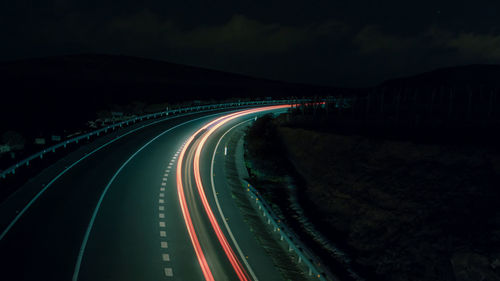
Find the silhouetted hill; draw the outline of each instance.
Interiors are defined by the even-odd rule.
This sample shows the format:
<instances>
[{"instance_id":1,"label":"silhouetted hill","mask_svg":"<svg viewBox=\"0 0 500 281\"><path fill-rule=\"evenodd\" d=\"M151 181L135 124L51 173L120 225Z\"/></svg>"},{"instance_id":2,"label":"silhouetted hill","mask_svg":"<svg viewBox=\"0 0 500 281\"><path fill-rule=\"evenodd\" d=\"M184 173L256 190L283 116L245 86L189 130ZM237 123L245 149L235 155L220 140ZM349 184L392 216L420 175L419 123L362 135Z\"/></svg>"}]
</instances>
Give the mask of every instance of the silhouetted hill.
<instances>
[{"instance_id":1,"label":"silhouetted hill","mask_svg":"<svg viewBox=\"0 0 500 281\"><path fill-rule=\"evenodd\" d=\"M402 87L425 88L448 87L457 87L455 88L482 86L489 89L500 88L500 65L467 65L461 66L443 68L413 76L391 79L381 84L379 87Z\"/></svg>"},{"instance_id":2,"label":"silhouetted hill","mask_svg":"<svg viewBox=\"0 0 500 281\"><path fill-rule=\"evenodd\" d=\"M386 127L390 123L406 128L413 127L476 127L498 125L500 118L500 65L467 65L440 69L413 76L389 80L373 88L360 91L353 102L353 111L357 117L364 120L375 121Z\"/></svg>"},{"instance_id":3,"label":"silhouetted hill","mask_svg":"<svg viewBox=\"0 0 500 281\"><path fill-rule=\"evenodd\" d=\"M88 54L23 60L0 63L0 89L2 100L0 104L0 131L13 130L33 134L44 134L50 131L60 131L94 118L97 111L101 109L108 109L113 105L128 105L135 101L146 103L174 103L193 100L242 99L262 97L303 96L341 94L351 95L355 93L359 98L355 108L364 107L363 112L371 116L373 111L381 107L377 104L384 103L384 111L394 109L398 111L407 110L409 104L419 104L420 109L434 103L432 112L452 108L450 116L463 114L467 111L473 112L485 112L494 115L494 110L489 110L498 104L496 94L500 88L500 66L492 65L473 65L441 69L410 77L389 80L374 88L368 89L342 89L281 82L212 70L140 58L121 56ZM471 109L467 109L470 93L474 93ZM450 100L458 105L449 107ZM366 100L367 93L372 95Z\"/></svg>"},{"instance_id":4,"label":"silhouetted hill","mask_svg":"<svg viewBox=\"0 0 500 281\"><path fill-rule=\"evenodd\" d=\"M103 55L74 55L68 56L24 60L0 63L0 88L3 100L0 104L0 131L7 129L19 130L20 128L33 129L40 131L68 128L68 123L81 122L94 118L96 111L107 107L112 104L129 104L134 101L149 103L173 103L194 100L213 100L229 98L250 98L271 96L275 97L297 95L311 92L312 87L249 77L241 75L134 57ZM67 116L63 120L60 116Z\"/></svg>"}]
</instances>

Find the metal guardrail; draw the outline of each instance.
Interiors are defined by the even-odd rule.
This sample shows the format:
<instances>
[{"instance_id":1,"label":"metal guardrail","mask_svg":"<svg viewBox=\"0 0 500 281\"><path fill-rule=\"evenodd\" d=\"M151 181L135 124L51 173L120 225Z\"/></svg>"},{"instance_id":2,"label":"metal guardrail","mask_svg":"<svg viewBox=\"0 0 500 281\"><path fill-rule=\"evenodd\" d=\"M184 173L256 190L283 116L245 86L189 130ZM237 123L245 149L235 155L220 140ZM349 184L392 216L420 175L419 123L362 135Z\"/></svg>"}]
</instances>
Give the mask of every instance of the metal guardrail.
<instances>
[{"instance_id":1,"label":"metal guardrail","mask_svg":"<svg viewBox=\"0 0 500 281\"><path fill-rule=\"evenodd\" d=\"M255 203L262 212L262 216L267 220L267 224L272 225L274 232L279 232L280 240L287 243L289 252L294 251L298 258L298 264L303 263L308 269L309 276L323 281L332 280L337 280L325 269L321 269L321 263L293 233L293 232L288 229L274 213L270 207L265 201L260 194L251 184L244 180L243 181L246 185L247 191L251 199L254 199Z\"/></svg>"},{"instance_id":2,"label":"metal guardrail","mask_svg":"<svg viewBox=\"0 0 500 281\"><path fill-rule=\"evenodd\" d=\"M51 146L19 162L0 172L0 178L6 178L7 175L11 174L15 174L15 170L23 166L29 166L30 162L38 158L42 159L45 154L55 152L56 149L63 148L72 143L78 144L79 141L86 139L88 140L92 136L100 136L100 134L105 134L108 130L112 130L134 123L165 116L166 117L177 114L200 111L222 109L226 108L247 106L266 105L278 104L297 103L310 101L310 99L287 99L283 100L271 100L259 101L239 102L235 102L214 104L193 106L174 109L144 115L116 123L70 139Z\"/></svg>"}]
</instances>

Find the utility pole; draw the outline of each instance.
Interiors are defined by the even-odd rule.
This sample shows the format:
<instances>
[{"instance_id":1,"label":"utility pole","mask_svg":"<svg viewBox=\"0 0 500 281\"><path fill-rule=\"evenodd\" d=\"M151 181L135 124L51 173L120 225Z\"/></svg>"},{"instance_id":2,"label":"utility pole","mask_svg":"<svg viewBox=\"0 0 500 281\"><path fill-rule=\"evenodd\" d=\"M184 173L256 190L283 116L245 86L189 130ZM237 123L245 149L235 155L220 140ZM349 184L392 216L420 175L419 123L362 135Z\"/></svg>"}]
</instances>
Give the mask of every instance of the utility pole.
<instances>
[{"instance_id":1,"label":"utility pole","mask_svg":"<svg viewBox=\"0 0 500 281\"><path fill-rule=\"evenodd\" d=\"M386 89L382 88L381 93L381 97L380 101L381 99L380 106L380 112L383 117L384 109L384 98L385 90Z\"/></svg>"},{"instance_id":2,"label":"utility pole","mask_svg":"<svg viewBox=\"0 0 500 281\"><path fill-rule=\"evenodd\" d=\"M488 117L491 117L492 113L493 103L493 95L494 93L492 89L490 92L489 102Z\"/></svg>"},{"instance_id":3,"label":"utility pole","mask_svg":"<svg viewBox=\"0 0 500 281\"><path fill-rule=\"evenodd\" d=\"M366 101L366 117L368 118L369 113L370 101L370 91L368 91L368 93Z\"/></svg>"},{"instance_id":4,"label":"utility pole","mask_svg":"<svg viewBox=\"0 0 500 281\"><path fill-rule=\"evenodd\" d=\"M451 118L453 107L453 88L450 88L449 102L448 117L450 120Z\"/></svg>"},{"instance_id":5,"label":"utility pole","mask_svg":"<svg viewBox=\"0 0 500 281\"><path fill-rule=\"evenodd\" d=\"M403 88L400 88L398 92L397 91L396 102L396 122L400 121L399 120L400 106L401 94L403 90Z\"/></svg>"},{"instance_id":6,"label":"utility pole","mask_svg":"<svg viewBox=\"0 0 500 281\"><path fill-rule=\"evenodd\" d=\"M471 85L467 85L468 98L467 111L467 121L470 121L471 117L471 108L472 94L472 90L470 86Z\"/></svg>"},{"instance_id":7,"label":"utility pole","mask_svg":"<svg viewBox=\"0 0 500 281\"><path fill-rule=\"evenodd\" d=\"M436 91L435 87L432 91L430 103L429 108L429 118L432 119L433 111L433 105L437 89Z\"/></svg>"}]
</instances>

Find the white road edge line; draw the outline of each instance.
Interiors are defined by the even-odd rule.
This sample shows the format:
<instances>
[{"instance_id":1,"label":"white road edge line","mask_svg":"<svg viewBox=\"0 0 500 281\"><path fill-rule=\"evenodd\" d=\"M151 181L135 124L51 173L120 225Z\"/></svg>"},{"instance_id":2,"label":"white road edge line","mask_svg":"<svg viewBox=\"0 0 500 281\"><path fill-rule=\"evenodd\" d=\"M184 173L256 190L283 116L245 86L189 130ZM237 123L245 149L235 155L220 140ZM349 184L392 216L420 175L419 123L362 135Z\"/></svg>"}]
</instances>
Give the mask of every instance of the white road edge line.
<instances>
[{"instance_id":1,"label":"white road edge line","mask_svg":"<svg viewBox=\"0 0 500 281\"><path fill-rule=\"evenodd\" d=\"M193 119L182 123L172 127L166 130L150 140L140 148L134 153L124 162L113 176L103 191L98 201L91 218L83 239L81 247L78 255L72 280L77 281L85 249L95 220L103 200L109 188L114 181L118 175L123 169L134 157L151 143L165 134L179 127L192 122L209 117L216 115L226 114L228 113L221 113L219 114L214 114Z\"/></svg>"},{"instance_id":2,"label":"white road edge line","mask_svg":"<svg viewBox=\"0 0 500 281\"><path fill-rule=\"evenodd\" d=\"M237 242L225 218L226 218L220 206L217 194L216 193L214 181L214 162L216 153L219 145L221 141L225 136L229 132L236 127L242 125L242 124L253 120L253 118L250 119L237 124L224 133L218 141L215 148L212 156L210 173L211 175L211 182L213 195L215 199L216 205L223 222L231 238L231 239L235 246L241 259L245 264L247 268L252 276L253 280L258 281L258 279L247 260Z\"/></svg>"},{"instance_id":3,"label":"white road edge line","mask_svg":"<svg viewBox=\"0 0 500 281\"><path fill-rule=\"evenodd\" d=\"M186 114L178 116L168 117L164 119L155 121L148 124L143 125L119 136L112 140L106 143L89 153L84 156L69 166L60 173L55 177L41 190L31 199L28 203L15 217L11 222L0 235L0 242L15 224L21 217L41 195L57 180L68 171L82 161L108 145L130 134L139 130L158 123L175 119L182 117L188 116L199 113L209 112L214 110L205 110L207 111L202 111L191 113ZM227 112L222 113L218 113L209 115L204 117L226 114ZM229 111L230 112L234 112L239 110ZM198 118L193 120L200 119Z\"/></svg>"}]
</instances>

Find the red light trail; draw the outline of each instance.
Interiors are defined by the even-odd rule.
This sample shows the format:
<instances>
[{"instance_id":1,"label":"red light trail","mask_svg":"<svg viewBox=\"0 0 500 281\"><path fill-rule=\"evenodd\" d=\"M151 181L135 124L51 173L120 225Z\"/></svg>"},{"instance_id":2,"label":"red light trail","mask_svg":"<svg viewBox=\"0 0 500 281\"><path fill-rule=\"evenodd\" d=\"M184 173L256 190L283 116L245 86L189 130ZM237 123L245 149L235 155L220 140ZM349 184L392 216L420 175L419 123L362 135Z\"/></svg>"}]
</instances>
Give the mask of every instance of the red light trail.
<instances>
[{"instance_id":1,"label":"red light trail","mask_svg":"<svg viewBox=\"0 0 500 281\"><path fill-rule=\"evenodd\" d=\"M200 170L200 158L203 147L208 138L212 133L223 125L232 120L253 113L290 107L290 105L281 105L277 106L271 106L247 110L220 117L210 122L194 133L188 140L181 151L176 171L177 187L178 196L183 216L189 236L195 251L198 261L203 273L205 280L210 281L215 280L202 249L191 218L187 204L184 191L184 187L182 183L182 163L187 149L199 133L212 126L203 136L196 149L193 166L196 185L203 206L218 240L237 275L240 281L246 281L250 279L245 269L235 254L227 239L222 231L208 202L201 179Z\"/></svg>"}]
</instances>

